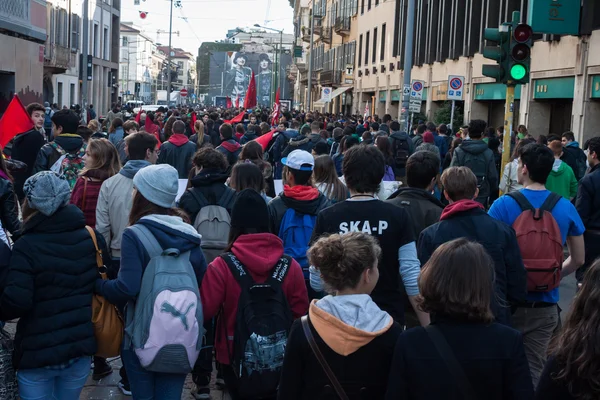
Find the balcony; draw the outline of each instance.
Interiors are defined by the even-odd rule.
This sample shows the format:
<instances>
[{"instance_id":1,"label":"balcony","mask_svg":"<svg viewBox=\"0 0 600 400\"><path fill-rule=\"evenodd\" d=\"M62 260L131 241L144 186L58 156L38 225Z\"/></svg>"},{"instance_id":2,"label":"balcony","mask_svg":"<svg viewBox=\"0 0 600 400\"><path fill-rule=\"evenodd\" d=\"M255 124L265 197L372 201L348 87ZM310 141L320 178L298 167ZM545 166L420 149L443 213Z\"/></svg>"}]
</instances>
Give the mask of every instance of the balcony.
<instances>
[{"instance_id":1,"label":"balcony","mask_svg":"<svg viewBox=\"0 0 600 400\"><path fill-rule=\"evenodd\" d=\"M61 46L56 44L50 44L45 46L44 63L44 69L54 74L58 74L66 72L67 69L70 68L70 62L71 54L70 50L66 47Z\"/></svg>"},{"instance_id":2,"label":"balcony","mask_svg":"<svg viewBox=\"0 0 600 400\"><path fill-rule=\"evenodd\" d=\"M336 70L325 70L320 73L320 77L319 82L322 85L337 85L341 83L341 81L342 71Z\"/></svg>"},{"instance_id":3,"label":"balcony","mask_svg":"<svg viewBox=\"0 0 600 400\"><path fill-rule=\"evenodd\" d=\"M322 26L320 18L318 21L315 17L314 26L314 34L317 35L321 35L323 26Z\"/></svg>"},{"instance_id":4,"label":"balcony","mask_svg":"<svg viewBox=\"0 0 600 400\"><path fill-rule=\"evenodd\" d=\"M320 34L320 38L322 42L329 44L331 44L332 40L332 28L330 27L323 27Z\"/></svg>"},{"instance_id":5,"label":"balcony","mask_svg":"<svg viewBox=\"0 0 600 400\"><path fill-rule=\"evenodd\" d=\"M308 76L309 76L308 72L306 73L301 74L300 81L302 84L306 84L308 81ZM312 76L312 80L313 86L317 81L317 73L313 71Z\"/></svg>"},{"instance_id":6,"label":"balcony","mask_svg":"<svg viewBox=\"0 0 600 400\"><path fill-rule=\"evenodd\" d=\"M309 43L310 43L310 28L304 27L302 27L302 41Z\"/></svg>"},{"instance_id":7,"label":"balcony","mask_svg":"<svg viewBox=\"0 0 600 400\"><path fill-rule=\"evenodd\" d=\"M336 17L334 28L336 32L340 35L348 36L350 34L351 20L349 17Z\"/></svg>"}]
</instances>

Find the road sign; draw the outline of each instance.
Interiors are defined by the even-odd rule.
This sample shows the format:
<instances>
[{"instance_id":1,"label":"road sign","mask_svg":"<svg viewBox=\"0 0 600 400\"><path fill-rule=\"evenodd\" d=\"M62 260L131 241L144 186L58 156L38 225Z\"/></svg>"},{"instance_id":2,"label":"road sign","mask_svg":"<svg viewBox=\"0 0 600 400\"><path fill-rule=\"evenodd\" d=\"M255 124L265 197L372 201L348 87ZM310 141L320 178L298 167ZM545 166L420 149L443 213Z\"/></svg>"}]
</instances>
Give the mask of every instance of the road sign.
<instances>
[{"instance_id":1,"label":"road sign","mask_svg":"<svg viewBox=\"0 0 600 400\"><path fill-rule=\"evenodd\" d=\"M187 89L183 88L182 90L181 88L180 94L182 97L186 97L188 94L188 93Z\"/></svg>"},{"instance_id":2,"label":"road sign","mask_svg":"<svg viewBox=\"0 0 600 400\"><path fill-rule=\"evenodd\" d=\"M407 84L406 83L403 87L403 97L408 97L410 95L410 91L411 85Z\"/></svg>"},{"instance_id":3,"label":"road sign","mask_svg":"<svg viewBox=\"0 0 600 400\"><path fill-rule=\"evenodd\" d=\"M421 100L423 95L424 83L424 81L416 80L412 81L410 97L412 98Z\"/></svg>"},{"instance_id":4,"label":"road sign","mask_svg":"<svg viewBox=\"0 0 600 400\"><path fill-rule=\"evenodd\" d=\"M464 82L465 78L462 76L457 76L451 75L448 79L448 85L447 100L463 100Z\"/></svg>"},{"instance_id":5,"label":"road sign","mask_svg":"<svg viewBox=\"0 0 600 400\"><path fill-rule=\"evenodd\" d=\"M332 98L331 99L332 93L332 88L330 87L323 87L322 90L322 100L325 102L331 102Z\"/></svg>"},{"instance_id":6,"label":"road sign","mask_svg":"<svg viewBox=\"0 0 600 400\"><path fill-rule=\"evenodd\" d=\"M410 99L409 108L409 112L414 113L420 113L421 111L422 100L418 99Z\"/></svg>"}]
</instances>

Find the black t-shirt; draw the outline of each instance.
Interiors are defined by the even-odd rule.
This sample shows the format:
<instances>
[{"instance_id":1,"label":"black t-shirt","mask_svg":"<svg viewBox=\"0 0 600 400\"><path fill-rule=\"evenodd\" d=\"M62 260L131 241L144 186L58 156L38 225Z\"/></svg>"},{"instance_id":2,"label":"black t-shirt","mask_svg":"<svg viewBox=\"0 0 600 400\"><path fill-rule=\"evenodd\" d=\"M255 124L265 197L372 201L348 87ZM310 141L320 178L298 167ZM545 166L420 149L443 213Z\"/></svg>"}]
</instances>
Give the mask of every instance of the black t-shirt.
<instances>
[{"instance_id":1,"label":"black t-shirt","mask_svg":"<svg viewBox=\"0 0 600 400\"><path fill-rule=\"evenodd\" d=\"M400 289L399 250L402 246L415 241L408 216L405 210L392 204L375 199L366 201L348 200L336 204L321 211L318 215L311 242L315 241L323 234L358 232L368 233L376 237L382 249L382 253L378 268L380 274L378 282L371 296L375 303L383 310L387 312L398 322L402 325L404 324L404 307L402 293Z\"/></svg>"}]
</instances>

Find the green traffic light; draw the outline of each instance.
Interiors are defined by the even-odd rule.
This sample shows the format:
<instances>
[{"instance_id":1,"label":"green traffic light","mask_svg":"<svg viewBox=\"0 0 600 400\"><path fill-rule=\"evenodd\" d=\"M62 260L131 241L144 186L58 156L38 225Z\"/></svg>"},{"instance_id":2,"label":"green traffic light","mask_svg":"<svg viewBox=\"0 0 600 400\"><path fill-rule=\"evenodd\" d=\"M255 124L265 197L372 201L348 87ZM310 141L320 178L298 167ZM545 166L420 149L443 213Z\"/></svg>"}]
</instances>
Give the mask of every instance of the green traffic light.
<instances>
[{"instance_id":1,"label":"green traffic light","mask_svg":"<svg viewBox=\"0 0 600 400\"><path fill-rule=\"evenodd\" d=\"M521 80L525 77L527 72L525 67L520 64L516 64L511 67L510 71L510 75L513 80L517 80L517 81Z\"/></svg>"}]
</instances>

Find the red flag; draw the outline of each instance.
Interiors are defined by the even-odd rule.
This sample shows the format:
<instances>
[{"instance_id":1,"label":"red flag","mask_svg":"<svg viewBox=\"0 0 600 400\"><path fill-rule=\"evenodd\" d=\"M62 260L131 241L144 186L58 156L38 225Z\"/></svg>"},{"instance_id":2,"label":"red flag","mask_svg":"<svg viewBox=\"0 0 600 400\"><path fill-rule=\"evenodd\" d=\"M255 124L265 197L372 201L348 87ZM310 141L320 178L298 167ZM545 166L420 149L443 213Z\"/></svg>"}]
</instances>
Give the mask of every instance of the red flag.
<instances>
[{"instance_id":1,"label":"red flag","mask_svg":"<svg viewBox=\"0 0 600 400\"><path fill-rule=\"evenodd\" d=\"M278 88L276 95L275 104L274 102L272 117L272 125L277 125L280 114L280 91Z\"/></svg>"},{"instance_id":2,"label":"red flag","mask_svg":"<svg viewBox=\"0 0 600 400\"><path fill-rule=\"evenodd\" d=\"M232 125L234 124L241 123L245 114L245 111L242 110L242 112L232 119L230 120L225 120L224 122Z\"/></svg>"},{"instance_id":3,"label":"red flag","mask_svg":"<svg viewBox=\"0 0 600 400\"><path fill-rule=\"evenodd\" d=\"M232 102L230 97L228 95L226 98L226 108L228 109L232 108Z\"/></svg>"},{"instance_id":4,"label":"red flag","mask_svg":"<svg viewBox=\"0 0 600 400\"><path fill-rule=\"evenodd\" d=\"M191 125L192 132L195 133L195 124L197 120L196 112L192 112L190 125Z\"/></svg>"},{"instance_id":5,"label":"red flag","mask_svg":"<svg viewBox=\"0 0 600 400\"><path fill-rule=\"evenodd\" d=\"M140 109L136 116L135 121L138 125L139 126L140 124L141 116L143 112L143 110L141 107Z\"/></svg>"},{"instance_id":6,"label":"red flag","mask_svg":"<svg viewBox=\"0 0 600 400\"><path fill-rule=\"evenodd\" d=\"M246 95L244 102L244 109L251 109L257 106L257 92L256 88L254 71L252 71L251 79L247 90Z\"/></svg>"},{"instance_id":7,"label":"red flag","mask_svg":"<svg viewBox=\"0 0 600 400\"><path fill-rule=\"evenodd\" d=\"M276 130L273 130L265 134L254 140L255 141L261 145L263 149L263 151L266 151L269 143L270 143L273 138L274 133L275 135Z\"/></svg>"},{"instance_id":8,"label":"red flag","mask_svg":"<svg viewBox=\"0 0 600 400\"><path fill-rule=\"evenodd\" d=\"M5 112L0 120L0 145L2 148L14 138L18 134L29 131L35 127L30 116L21 102L19 98L15 95L7 107Z\"/></svg>"}]
</instances>

